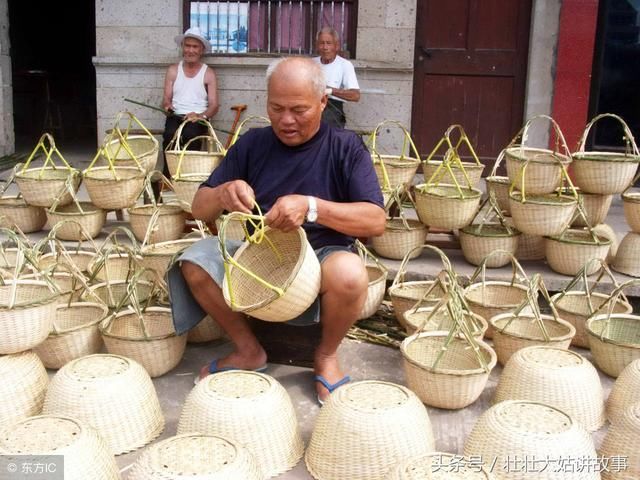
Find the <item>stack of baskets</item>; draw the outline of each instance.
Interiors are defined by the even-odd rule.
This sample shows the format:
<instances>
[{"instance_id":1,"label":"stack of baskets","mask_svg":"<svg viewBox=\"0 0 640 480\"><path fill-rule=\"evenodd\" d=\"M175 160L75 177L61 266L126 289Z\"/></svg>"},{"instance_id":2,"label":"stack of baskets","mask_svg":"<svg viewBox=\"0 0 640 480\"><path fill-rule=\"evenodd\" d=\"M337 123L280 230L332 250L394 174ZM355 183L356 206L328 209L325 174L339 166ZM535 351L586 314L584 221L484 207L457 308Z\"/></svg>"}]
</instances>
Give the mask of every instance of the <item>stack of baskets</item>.
<instances>
[{"instance_id":1,"label":"stack of baskets","mask_svg":"<svg viewBox=\"0 0 640 480\"><path fill-rule=\"evenodd\" d=\"M628 225L631 231L627 233L621 242L616 253L615 261L612 266L615 270L630 276L640 277L640 192L637 188L633 188L637 183L640 176L640 172L633 180L622 194L624 214Z\"/></svg>"}]
</instances>

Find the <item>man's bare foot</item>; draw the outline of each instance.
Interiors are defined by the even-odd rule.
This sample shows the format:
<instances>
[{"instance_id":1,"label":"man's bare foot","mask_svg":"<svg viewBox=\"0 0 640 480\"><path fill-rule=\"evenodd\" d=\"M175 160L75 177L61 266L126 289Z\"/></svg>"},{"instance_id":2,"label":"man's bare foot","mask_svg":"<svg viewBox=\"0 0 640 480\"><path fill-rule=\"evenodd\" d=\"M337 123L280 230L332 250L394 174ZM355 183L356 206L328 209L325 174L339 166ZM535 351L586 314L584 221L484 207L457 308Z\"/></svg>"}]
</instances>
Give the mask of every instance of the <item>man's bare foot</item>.
<instances>
[{"instance_id":1,"label":"man's bare foot","mask_svg":"<svg viewBox=\"0 0 640 480\"><path fill-rule=\"evenodd\" d=\"M222 371L226 369L253 370L257 370L266 366L267 356L265 351L260 346L260 348L250 352L234 352L227 356L216 361L216 365L217 371ZM199 378L201 379L211 374L210 369L211 363L205 365L201 368Z\"/></svg>"},{"instance_id":2,"label":"man's bare foot","mask_svg":"<svg viewBox=\"0 0 640 480\"><path fill-rule=\"evenodd\" d=\"M345 378L345 376L339 365L337 354L331 355L325 355L317 353L316 352L314 360L314 371L315 375L323 377L329 384L333 385L339 382ZM318 398L322 403L329 397L330 393L326 386L321 381L316 381L315 386Z\"/></svg>"}]
</instances>

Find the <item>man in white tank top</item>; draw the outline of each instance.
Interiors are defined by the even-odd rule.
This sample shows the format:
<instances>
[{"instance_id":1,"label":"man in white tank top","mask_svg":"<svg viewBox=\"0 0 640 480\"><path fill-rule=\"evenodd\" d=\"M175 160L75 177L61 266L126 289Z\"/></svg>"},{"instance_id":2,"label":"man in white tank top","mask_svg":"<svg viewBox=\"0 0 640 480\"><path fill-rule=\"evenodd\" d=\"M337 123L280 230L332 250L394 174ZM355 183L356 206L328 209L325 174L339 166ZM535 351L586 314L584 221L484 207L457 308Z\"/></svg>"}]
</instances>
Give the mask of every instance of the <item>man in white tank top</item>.
<instances>
[{"instance_id":1,"label":"man in white tank top","mask_svg":"<svg viewBox=\"0 0 640 480\"><path fill-rule=\"evenodd\" d=\"M190 122L183 127L180 144L183 145L194 137L207 134L207 127L198 121L208 120L216 114L219 108L217 93L217 83L215 71L202 62L203 55L211 49L209 42L197 27L191 27L182 35L177 36L175 40L181 46L183 59L179 63L170 65L166 72L164 84L163 107L166 111L174 114L167 116L163 138L163 151L164 151L181 123L186 119ZM169 172L165 160L164 174L169 179ZM189 149L198 149L200 145L194 142Z\"/></svg>"}]
</instances>

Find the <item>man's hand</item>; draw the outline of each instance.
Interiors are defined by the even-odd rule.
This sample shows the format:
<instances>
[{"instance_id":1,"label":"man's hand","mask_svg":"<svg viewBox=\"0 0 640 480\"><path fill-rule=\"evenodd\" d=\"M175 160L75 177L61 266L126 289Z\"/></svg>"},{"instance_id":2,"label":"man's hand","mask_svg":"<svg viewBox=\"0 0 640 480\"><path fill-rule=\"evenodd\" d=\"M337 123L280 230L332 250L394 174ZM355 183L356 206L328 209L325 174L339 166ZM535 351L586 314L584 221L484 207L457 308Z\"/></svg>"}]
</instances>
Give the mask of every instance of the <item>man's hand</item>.
<instances>
[{"instance_id":1,"label":"man's hand","mask_svg":"<svg viewBox=\"0 0 640 480\"><path fill-rule=\"evenodd\" d=\"M200 120L206 120L206 116L205 115L201 113L190 112L185 115L185 120L192 122L196 122Z\"/></svg>"},{"instance_id":2,"label":"man's hand","mask_svg":"<svg viewBox=\"0 0 640 480\"><path fill-rule=\"evenodd\" d=\"M265 216L266 222L270 227L287 232L294 230L304 223L306 214L308 210L308 201L305 195L292 194L281 197L277 200L273 206Z\"/></svg>"},{"instance_id":3,"label":"man's hand","mask_svg":"<svg viewBox=\"0 0 640 480\"><path fill-rule=\"evenodd\" d=\"M221 202L224 209L230 212L237 211L250 214L254 206L255 196L253 189L243 180L233 180L222 185L220 196Z\"/></svg>"}]
</instances>

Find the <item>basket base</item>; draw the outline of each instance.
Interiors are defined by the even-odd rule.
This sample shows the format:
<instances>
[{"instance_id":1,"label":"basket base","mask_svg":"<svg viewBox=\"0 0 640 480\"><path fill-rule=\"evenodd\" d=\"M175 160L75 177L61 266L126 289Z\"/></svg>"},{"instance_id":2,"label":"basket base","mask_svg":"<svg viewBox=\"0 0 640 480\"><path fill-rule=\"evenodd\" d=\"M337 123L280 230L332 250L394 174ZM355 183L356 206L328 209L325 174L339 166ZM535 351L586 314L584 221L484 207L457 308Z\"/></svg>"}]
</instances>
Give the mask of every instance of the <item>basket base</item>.
<instances>
[{"instance_id":1,"label":"basket base","mask_svg":"<svg viewBox=\"0 0 640 480\"><path fill-rule=\"evenodd\" d=\"M284 323L265 322L254 318L248 317L248 323L267 354L269 363L274 363L312 368L314 351L319 343L321 334L321 325L295 326Z\"/></svg>"}]
</instances>

